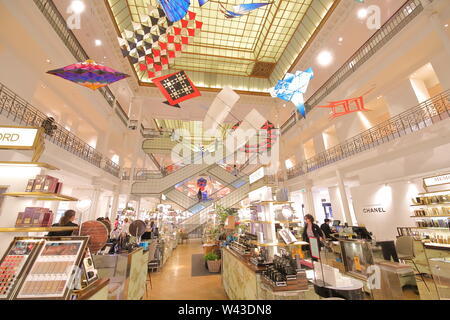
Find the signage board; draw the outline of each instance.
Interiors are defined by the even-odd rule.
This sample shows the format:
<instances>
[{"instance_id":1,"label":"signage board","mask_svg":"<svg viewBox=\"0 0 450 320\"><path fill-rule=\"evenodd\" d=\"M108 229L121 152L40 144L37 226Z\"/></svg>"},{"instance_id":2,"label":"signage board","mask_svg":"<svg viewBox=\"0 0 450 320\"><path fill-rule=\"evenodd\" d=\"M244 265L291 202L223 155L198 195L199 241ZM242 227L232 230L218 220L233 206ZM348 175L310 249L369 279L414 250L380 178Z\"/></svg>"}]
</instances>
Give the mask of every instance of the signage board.
<instances>
[{"instance_id":1,"label":"signage board","mask_svg":"<svg viewBox=\"0 0 450 320\"><path fill-rule=\"evenodd\" d=\"M39 138L39 128L31 127L20 127L0 126L0 149L19 149L30 150L35 148L38 142Z\"/></svg>"},{"instance_id":2,"label":"signage board","mask_svg":"<svg viewBox=\"0 0 450 320\"><path fill-rule=\"evenodd\" d=\"M252 184L261 179L264 178L265 174L265 169L266 168L262 167L261 168L257 170L253 173L249 175L249 183Z\"/></svg>"},{"instance_id":3,"label":"signage board","mask_svg":"<svg viewBox=\"0 0 450 320\"><path fill-rule=\"evenodd\" d=\"M423 182L425 187L429 187L441 185L450 184L450 173L448 174L446 174L433 177L425 178L424 177Z\"/></svg>"}]
</instances>

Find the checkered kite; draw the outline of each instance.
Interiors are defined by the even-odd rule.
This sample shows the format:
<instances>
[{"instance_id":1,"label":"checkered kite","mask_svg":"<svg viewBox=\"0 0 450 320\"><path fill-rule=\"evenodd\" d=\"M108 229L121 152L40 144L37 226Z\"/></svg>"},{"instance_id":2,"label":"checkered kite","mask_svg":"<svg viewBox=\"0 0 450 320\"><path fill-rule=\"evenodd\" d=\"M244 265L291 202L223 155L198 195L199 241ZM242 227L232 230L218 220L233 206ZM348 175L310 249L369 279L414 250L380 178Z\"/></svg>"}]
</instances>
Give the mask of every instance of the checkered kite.
<instances>
[{"instance_id":1,"label":"checkered kite","mask_svg":"<svg viewBox=\"0 0 450 320\"><path fill-rule=\"evenodd\" d=\"M201 94L188 77L184 71L183 71L167 75L162 77L153 79L152 82L159 88L161 92L167 100L170 105L175 106L179 103L196 97L200 96Z\"/></svg>"}]
</instances>

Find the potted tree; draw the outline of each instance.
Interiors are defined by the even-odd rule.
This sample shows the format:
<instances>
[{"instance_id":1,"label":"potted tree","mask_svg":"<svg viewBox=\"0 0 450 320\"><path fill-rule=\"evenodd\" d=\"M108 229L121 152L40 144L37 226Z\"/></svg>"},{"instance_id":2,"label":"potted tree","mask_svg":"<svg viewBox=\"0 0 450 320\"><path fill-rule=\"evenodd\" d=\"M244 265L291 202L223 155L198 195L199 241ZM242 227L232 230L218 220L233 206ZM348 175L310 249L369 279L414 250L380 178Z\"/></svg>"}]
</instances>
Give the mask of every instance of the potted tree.
<instances>
[{"instance_id":1,"label":"potted tree","mask_svg":"<svg viewBox=\"0 0 450 320\"><path fill-rule=\"evenodd\" d=\"M219 273L221 268L221 257L215 252L208 252L204 257L207 263L207 265L209 272L214 273Z\"/></svg>"}]
</instances>

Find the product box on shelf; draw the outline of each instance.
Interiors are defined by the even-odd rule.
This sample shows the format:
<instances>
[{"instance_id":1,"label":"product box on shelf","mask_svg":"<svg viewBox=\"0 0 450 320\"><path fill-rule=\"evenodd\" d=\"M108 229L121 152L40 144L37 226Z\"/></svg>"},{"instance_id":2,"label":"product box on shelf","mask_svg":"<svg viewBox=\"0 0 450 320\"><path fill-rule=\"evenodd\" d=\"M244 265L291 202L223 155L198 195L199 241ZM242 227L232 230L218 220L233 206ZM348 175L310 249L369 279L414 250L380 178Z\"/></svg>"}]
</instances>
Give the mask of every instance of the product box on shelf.
<instances>
[{"instance_id":1,"label":"product box on shelf","mask_svg":"<svg viewBox=\"0 0 450 320\"><path fill-rule=\"evenodd\" d=\"M18 227L23 227L24 221L23 222L24 218L24 212L19 212L17 217L15 226Z\"/></svg>"},{"instance_id":2,"label":"product box on shelf","mask_svg":"<svg viewBox=\"0 0 450 320\"><path fill-rule=\"evenodd\" d=\"M53 217L53 212L47 208L27 207L24 212L19 213L16 222L16 227L48 227L52 225Z\"/></svg>"},{"instance_id":3,"label":"product box on shelf","mask_svg":"<svg viewBox=\"0 0 450 320\"><path fill-rule=\"evenodd\" d=\"M56 193L58 181L60 181L56 178L48 175L37 175L35 179L33 191L37 192L41 192Z\"/></svg>"},{"instance_id":4,"label":"product box on shelf","mask_svg":"<svg viewBox=\"0 0 450 320\"><path fill-rule=\"evenodd\" d=\"M35 184L35 179L29 179L28 182L27 186L25 191L28 192L33 192Z\"/></svg>"}]
</instances>

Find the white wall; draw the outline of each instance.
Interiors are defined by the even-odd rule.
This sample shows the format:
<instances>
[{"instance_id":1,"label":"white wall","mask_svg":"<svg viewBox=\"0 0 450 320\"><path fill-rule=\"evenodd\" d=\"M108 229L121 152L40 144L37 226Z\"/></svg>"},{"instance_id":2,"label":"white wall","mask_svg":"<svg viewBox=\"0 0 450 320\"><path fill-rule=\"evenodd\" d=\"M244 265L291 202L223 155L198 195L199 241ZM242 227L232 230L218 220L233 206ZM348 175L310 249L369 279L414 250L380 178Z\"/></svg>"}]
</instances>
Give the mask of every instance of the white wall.
<instances>
[{"instance_id":1,"label":"white wall","mask_svg":"<svg viewBox=\"0 0 450 320\"><path fill-rule=\"evenodd\" d=\"M411 203L411 198L415 197L419 192L423 192L420 180L416 180L409 183L407 181L391 183L386 185L378 183L359 186L351 189L356 216L359 225L365 225L370 232L373 232L377 240L394 240L397 234L397 227L405 227L414 226L415 220L409 217L412 215L410 207ZM363 210L369 208L383 208L387 213L364 213Z\"/></svg>"}]
</instances>

